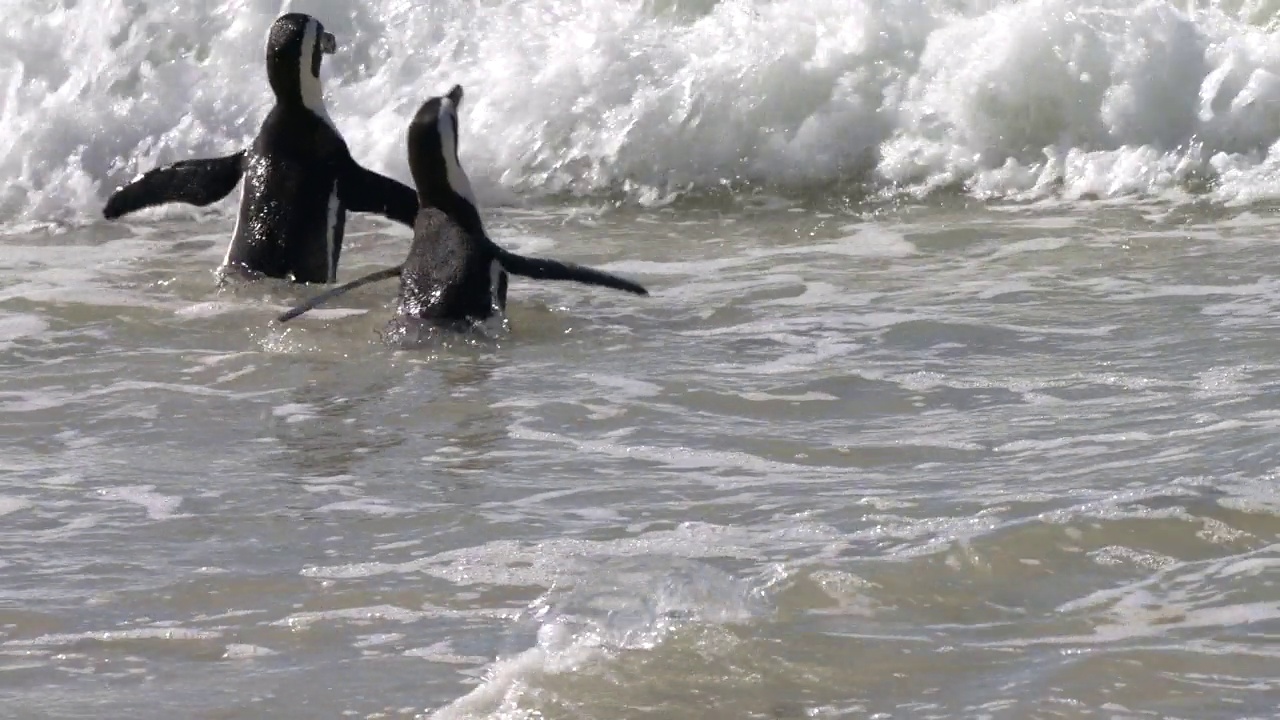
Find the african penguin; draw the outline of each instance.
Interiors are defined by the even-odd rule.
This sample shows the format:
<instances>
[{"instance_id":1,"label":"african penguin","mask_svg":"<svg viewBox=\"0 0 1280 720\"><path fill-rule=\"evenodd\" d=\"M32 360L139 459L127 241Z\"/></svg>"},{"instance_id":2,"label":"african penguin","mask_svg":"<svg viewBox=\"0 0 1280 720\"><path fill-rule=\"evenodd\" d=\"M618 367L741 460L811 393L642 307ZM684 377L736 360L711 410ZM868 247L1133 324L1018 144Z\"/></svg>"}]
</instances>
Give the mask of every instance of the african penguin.
<instances>
[{"instance_id":1,"label":"african penguin","mask_svg":"<svg viewBox=\"0 0 1280 720\"><path fill-rule=\"evenodd\" d=\"M458 132L457 109L463 97L463 87L455 85L446 96L429 98L420 108L408 129L408 159L421 207L415 221L415 231L408 257L401 265L381 270L325 292L277 317L283 323L349 290L375 281L400 277L399 316L445 323L482 320L505 308L506 273L544 280L564 280L599 285L646 296L649 292L641 285L595 269L548 259L522 257L502 249L487 236L467 177L458 160Z\"/></svg>"},{"instance_id":2,"label":"african penguin","mask_svg":"<svg viewBox=\"0 0 1280 720\"><path fill-rule=\"evenodd\" d=\"M152 170L112 194L102 212L108 220L162 203L179 202L203 206L226 197L240 183L240 207L230 243L218 274L234 272L311 283L335 282L347 211L377 213L412 227L418 208L416 192L405 185L360 166L351 156L348 147L326 112L320 80L322 56L336 52L336 40L316 18L299 12L279 16L270 29L266 50L267 77L276 100L251 147L225 157L187 160Z\"/></svg>"}]
</instances>

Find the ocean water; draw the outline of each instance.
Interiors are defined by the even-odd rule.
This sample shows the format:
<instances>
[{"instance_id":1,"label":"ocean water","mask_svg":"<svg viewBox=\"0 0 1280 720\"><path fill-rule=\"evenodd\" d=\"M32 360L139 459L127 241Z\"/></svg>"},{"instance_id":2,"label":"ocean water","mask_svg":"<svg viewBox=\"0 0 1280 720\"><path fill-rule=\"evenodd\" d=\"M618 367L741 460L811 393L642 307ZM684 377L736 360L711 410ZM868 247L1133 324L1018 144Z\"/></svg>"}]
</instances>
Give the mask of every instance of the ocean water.
<instances>
[{"instance_id":1,"label":"ocean water","mask_svg":"<svg viewBox=\"0 0 1280 720\"><path fill-rule=\"evenodd\" d=\"M1280 252L1280 3L939 0L487 0L483 3L3 0L0 87L0 425L0 715L18 718L1136 718L1280 717ZM318 290L272 281L217 287L213 273L231 233L234 198L204 209L170 205L108 224L99 213L110 190L157 163L230 152L248 143L270 104L260 55L268 24L285 9L315 13L340 40L324 71L330 113L361 163L407 182L404 127L422 99L462 83L461 153L495 240L512 250L590 264L645 282L652 296L514 279L508 316L474 333L442 335L408 348L386 341L395 285L366 286L283 327L272 316ZM339 275L342 281L404 258L410 231L376 218L352 217Z\"/></svg>"}]
</instances>

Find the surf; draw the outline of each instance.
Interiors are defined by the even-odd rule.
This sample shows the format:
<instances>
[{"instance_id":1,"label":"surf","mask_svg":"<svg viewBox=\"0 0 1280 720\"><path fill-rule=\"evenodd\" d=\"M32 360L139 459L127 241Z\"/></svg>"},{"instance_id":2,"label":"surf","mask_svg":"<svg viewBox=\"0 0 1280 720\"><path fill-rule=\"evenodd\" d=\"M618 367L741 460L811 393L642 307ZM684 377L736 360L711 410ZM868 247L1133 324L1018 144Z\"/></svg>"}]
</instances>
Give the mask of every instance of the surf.
<instances>
[{"instance_id":1,"label":"surf","mask_svg":"<svg viewBox=\"0 0 1280 720\"><path fill-rule=\"evenodd\" d=\"M988 200L1156 197L1241 204L1280 197L1280 62L1273 10L1265 3L1235 0L1200 4L1098 0L718 0L505 0L480 6L416 6L385 0L338 8L321 3L222 0L174 8L112 0L92 4L18 0L9 5L11 30L0 56L0 167L9 181L0 188L0 224L90 221L109 192L144 169L184 158L228 153L251 140L271 104L262 69L263 41L271 21L285 9L316 13L337 36L341 49L324 67L330 112L360 163L407 183L403 128L422 98L459 82L473 89L468 144L461 150L482 205L521 199L597 198L641 206L726 192L772 192L918 198L951 192ZM164 208L154 214L190 217L190 208ZM212 211L229 216L234 204L226 201Z\"/></svg>"}]
</instances>

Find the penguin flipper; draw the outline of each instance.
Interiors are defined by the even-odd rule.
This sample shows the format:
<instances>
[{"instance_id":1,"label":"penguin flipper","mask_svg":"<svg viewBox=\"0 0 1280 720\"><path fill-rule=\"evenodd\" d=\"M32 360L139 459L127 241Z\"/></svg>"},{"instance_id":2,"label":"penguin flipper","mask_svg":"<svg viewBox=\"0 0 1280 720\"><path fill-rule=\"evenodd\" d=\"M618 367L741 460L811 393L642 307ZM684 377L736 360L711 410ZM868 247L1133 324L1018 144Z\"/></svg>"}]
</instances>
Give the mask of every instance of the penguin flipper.
<instances>
[{"instance_id":1,"label":"penguin flipper","mask_svg":"<svg viewBox=\"0 0 1280 720\"><path fill-rule=\"evenodd\" d=\"M352 211L378 214L412 228L419 210L418 196L415 190L397 181L365 168L352 161L339 182L339 197L346 209Z\"/></svg>"},{"instance_id":2,"label":"penguin flipper","mask_svg":"<svg viewBox=\"0 0 1280 720\"><path fill-rule=\"evenodd\" d=\"M638 283L589 267L542 258L530 258L514 254L494 245L499 263L508 273L536 279L570 281L607 287L640 295L649 295L648 291Z\"/></svg>"},{"instance_id":3,"label":"penguin flipper","mask_svg":"<svg viewBox=\"0 0 1280 720\"><path fill-rule=\"evenodd\" d=\"M218 158L186 160L151 170L130 183L116 190L109 198L103 210L103 217L113 219L142 209L161 204L179 202L204 207L227 196L240 181L243 174L245 152L243 150L232 155Z\"/></svg>"},{"instance_id":4,"label":"penguin flipper","mask_svg":"<svg viewBox=\"0 0 1280 720\"><path fill-rule=\"evenodd\" d=\"M402 264L374 272L328 290L283 313L276 318L277 322L284 323L348 291L364 285L399 276L403 269Z\"/></svg>"}]
</instances>

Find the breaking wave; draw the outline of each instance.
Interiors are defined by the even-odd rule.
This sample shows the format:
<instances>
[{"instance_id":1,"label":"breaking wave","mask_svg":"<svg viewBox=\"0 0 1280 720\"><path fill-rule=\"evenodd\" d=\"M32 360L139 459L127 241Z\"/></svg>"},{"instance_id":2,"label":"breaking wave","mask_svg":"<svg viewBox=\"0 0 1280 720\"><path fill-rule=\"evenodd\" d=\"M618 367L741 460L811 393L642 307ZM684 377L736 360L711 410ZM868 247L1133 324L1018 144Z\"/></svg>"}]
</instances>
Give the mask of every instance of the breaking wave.
<instances>
[{"instance_id":1,"label":"breaking wave","mask_svg":"<svg viewBox=\"0 0 1280 720\"><path fill-rule=\"evenodd\" d=\"M984 199L1029 200L1048 197L1207 197L1218 203L1246 203L1280 196L1280 44L1276 0L1226 0L1210 3L1116 0L517 0L465 3L226 0L195 0L177 5L126 0L6 0L5 42L0 47L0 223L92 220L109 190L156 163L231 151L252 138L269 105L261 48L270 22L285 9L312 12L338 36L341 47L324 68L330 111L361 163L408 181L403 130L420 101L456 82L467 86L460 151L485 203L551 196L607 197L648 204L683 195L761 188L770 192L922 197L956 191Z\"/></svg>"}]
</instances>

